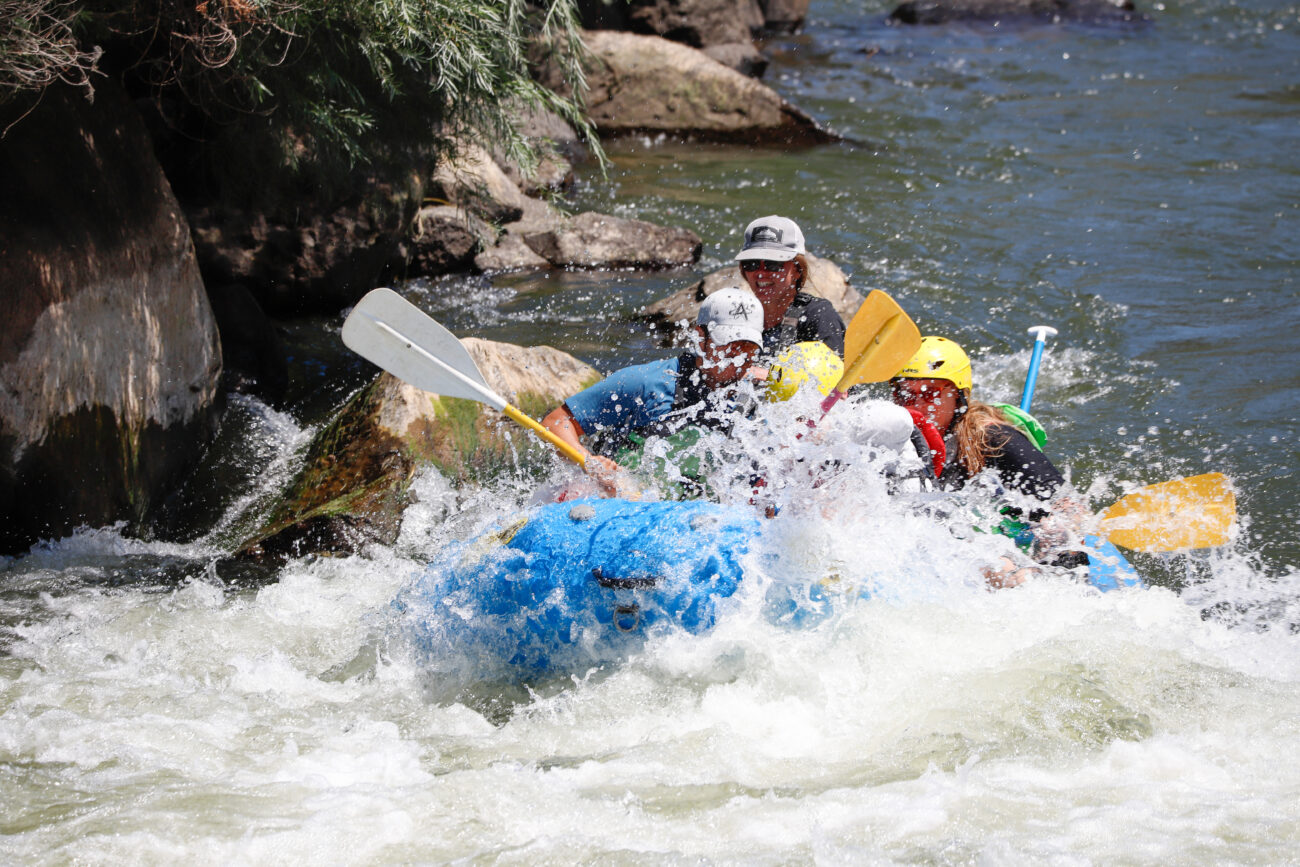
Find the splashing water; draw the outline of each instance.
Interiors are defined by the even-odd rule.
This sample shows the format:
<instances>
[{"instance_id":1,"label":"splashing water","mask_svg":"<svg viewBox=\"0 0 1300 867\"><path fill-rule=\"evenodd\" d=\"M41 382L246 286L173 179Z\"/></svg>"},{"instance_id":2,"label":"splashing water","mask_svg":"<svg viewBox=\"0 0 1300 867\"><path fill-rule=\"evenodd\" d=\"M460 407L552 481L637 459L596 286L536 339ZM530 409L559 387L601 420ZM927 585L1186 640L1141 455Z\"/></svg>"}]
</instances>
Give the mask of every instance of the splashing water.
<instances>
[{"instance_id":1,"label":"splashing water","mask_svg":"<svg viewBox=\"0 0 1300 867\"><path fill-rule=\"evenodd\" d=\"M1102 594L1061 574L991 593L980 570L1005 552L1006 539L976 532L975 501L942 513L913 506L831 421L816 439L787 417L741 439L718 496L747 502L749 461L758 461L782 510L744 563L744 577L709 631L659 630L621 658L525 682L437 674L393 602L443 556L535 506L527 473L482 489L456 489L432 471L417 479L398 542L349 557L295 560L266 586L225 585L213 566L287 474L311 427L247 402L238 482L198 540L146 543L109 528L85 530L0 563L0 855L6 863L565 862L1285 863L1300 849L1300 723L1300 575L1296 569L1296 311L1293 257L1299 178L1292 163L1297 45L1293 4L1198 2L1154 10L1155 26L1137 35L1067 27L1012 30L886 28L857 4L816 2L805 33L771 42L773 85L856 141L791 155L668 142L615 144L608 179L581 178L574 205L694 228L705 239L703 269L729 262L746 221L776 211L798 219L814 252L844 265L859 288L887 288L928 333L952 334L971 352L982 398L1015 401L1028 350L1022 329L1042 321L1062 329L1046 355L1034 409L1050 430L1049 451L1095 510L1138 486L1217 468L1232 476L1242 520L1233 545L1213 552L1132 556L1151 587ZM665 352L628 314L696 277L694 273L451 280L416 290L458 332L563 347L607 370ZM816 614L797 624L772 612L785 591ZM574 471L555 462L547 484L568 485ZM849 467L813 486L826 461Z\"/></svg>"},{"instance_id":2,"label":"splashing water","mask_svg":"<svg viewBox=\"0 0 1300 867\"><path fill-rule=\"evenodd\" d=\"M169 585L116 585L102 580L123 557L185 553L103 531L80 534L11 565L4 595L5 656L0 659L0 756L4 850L15 860L151 860L184 851L203 863L303 860L379 862L483 857L508 860L643 856L661 860L898 860L1071 854L1099 861L1176 851L1186 858L1266 859L1296 842L1288 816L1300 775L1275 760L1295 743L1300 671L1293 635L1203 619L1192 597L1157 588L1101 594L1064 576L989 593L977 568L1001 552L999 536L952 532L955 520L900 508L881 473L861 467L819 488L788 485L785 508L766 531L783 544L746 562L744 579L726 611L707 632L662 629L621 660L528 683L446 677L420 655L393 600L448 549L529 508L524 485L458 492L434 472L421 477L398 544L356 556L291 563L274 585L236 592L201 568ZM827 593L821 615L796 626L771 616L772 590L864 576L873 580L869 595ZM785 465L821 461L847 447L828 422L823 439L789 439ZM1218 582L1254 575L1239 555L1205 563ZM573 472L556 464L556 484Z\"/></svg>"}]
</instances>

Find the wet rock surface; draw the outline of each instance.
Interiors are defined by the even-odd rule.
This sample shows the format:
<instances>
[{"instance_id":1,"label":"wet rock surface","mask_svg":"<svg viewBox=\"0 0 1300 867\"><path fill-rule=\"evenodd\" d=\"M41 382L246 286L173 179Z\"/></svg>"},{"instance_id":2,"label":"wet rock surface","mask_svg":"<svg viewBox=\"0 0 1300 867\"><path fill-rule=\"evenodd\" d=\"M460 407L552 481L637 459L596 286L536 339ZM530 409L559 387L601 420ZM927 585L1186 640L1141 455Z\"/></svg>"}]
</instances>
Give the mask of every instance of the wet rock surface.
<instances>
[{"instance_id":1,"label":"wet rock surface","mask_svg":"<svg viewBox=\"0 0 1300 867\"><path fill-rule=\"evenodd\" d=\"M431 464L459 483L517 467L518 461L552 461L549 448L498 413L477 402L431 394L383 373L353 397L310 445L302 468L263 527L241 546L236 558L271 565L312 553L352 553L371 543L393 544L400 529L402 512L410 502L409 486L419 468ZM469 338L463 342L492 389L535 417L600 377L593 368L552 347L526 347Z\"/></svg>"},{"instance_id":2,"label":"wet rock surface","mask_svg":"<svg viewBox=\"0 0 1300 867\"><path fill-rule=\"evenodd\" d=\"M712 59L702 51L657 37L610 31L589 31L584 38L593 57L588 65L588 112L601 134L663 133L700 140L752 144L810 145L838 140L837 136L764 85Z\"/></svg>"},{"instance_id":3,"label":"wet rock surface","mask_svg":"<svg viewBox=\"0 0 1300 867\"><path fill-rule=\"evenodd\" d=\"M188 227L139 118L123 92L107 82L98 87L94 103L72 88L51 87L34 107L11 103L0 112L0 184L0 279L6 303L4 328L0 332L0 552L19 552L40 538L59 538L81 524L99 526L119 521L140 529L198 459L214 434L220 411L222 359L216 323L201 280ZM21 124L13 115L29 109Z\"/></svg>"}]
</instances>

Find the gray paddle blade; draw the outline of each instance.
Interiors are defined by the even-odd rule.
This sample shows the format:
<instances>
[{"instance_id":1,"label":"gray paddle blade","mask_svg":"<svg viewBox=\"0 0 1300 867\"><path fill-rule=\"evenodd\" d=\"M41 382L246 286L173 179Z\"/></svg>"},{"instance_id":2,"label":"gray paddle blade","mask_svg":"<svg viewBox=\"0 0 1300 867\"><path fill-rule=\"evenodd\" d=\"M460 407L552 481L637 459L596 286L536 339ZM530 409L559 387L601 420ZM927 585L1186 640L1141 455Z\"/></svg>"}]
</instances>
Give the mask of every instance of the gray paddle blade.
<instances>
[{"instance_id":1,"label":"gray paddle blade","mask_svg":"<svg viewBox=\"0 0 1300 867\"><path fill-rule=\"evenodd\" d=\"M444 396L459 397L487 403L502 410L507 402L490 389L469 353L459 339L431 317L390 289L380 288L369 292L354 308L343 325L342 336L344 344L358 354L395 376L418 388Z\"/></svg>"}]
</instances>

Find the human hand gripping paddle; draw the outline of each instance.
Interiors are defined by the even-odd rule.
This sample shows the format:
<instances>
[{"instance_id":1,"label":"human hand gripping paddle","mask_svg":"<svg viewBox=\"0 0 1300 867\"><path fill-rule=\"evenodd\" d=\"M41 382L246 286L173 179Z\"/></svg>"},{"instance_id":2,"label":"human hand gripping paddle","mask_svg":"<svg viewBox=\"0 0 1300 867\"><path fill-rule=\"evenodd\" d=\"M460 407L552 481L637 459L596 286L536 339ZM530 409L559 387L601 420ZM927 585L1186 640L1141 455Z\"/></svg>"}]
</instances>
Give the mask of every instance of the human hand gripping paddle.
<instances>
[{"instance_id":1,"label":"human hand gripping paddle","mask_svg":"<svg viewBox=\"0 0 1300 867\"><path fill-rule=\"evenodd\" d=\"M420 389L443 396L468 399L489 405L549 443L577 465L586 468L585 456L571 445L509 403L490 388L466 348L457 337L431 317L390 289L379 288L370 292L359 301L345 321L342 330L343 343L358 354L400 379ZM619 495L629 496L632 492L619 483Z\"/></svg>"},{"instance_id":2,"label":"human hand gripping paddle","mask_svg":"<svg viewBox=\"0 0 1300 867\"><path fill-rule=\"evenodd\" d=\"M1132 550L1151 553L1213 547L1229 542L1236 515L1235 497L1227 477L1221 473L1214 472L1150 485L1130 493L1100 513L1097 533L1114 544ZM1028 330L1036 338L1019 408L1027 414L1033 396L1046 338L1058 334L1051 326L1036 326Z\"/></svg>"}]
</instances>

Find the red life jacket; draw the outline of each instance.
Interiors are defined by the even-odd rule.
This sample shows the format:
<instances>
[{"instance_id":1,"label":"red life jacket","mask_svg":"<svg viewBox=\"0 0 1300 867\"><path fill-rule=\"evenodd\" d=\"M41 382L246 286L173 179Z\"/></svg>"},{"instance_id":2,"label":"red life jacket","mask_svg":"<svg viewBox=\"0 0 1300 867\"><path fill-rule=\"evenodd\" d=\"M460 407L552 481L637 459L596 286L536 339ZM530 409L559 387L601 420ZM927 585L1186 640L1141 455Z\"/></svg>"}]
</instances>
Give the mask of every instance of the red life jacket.
<instances>
[{"instance_id":1,"label":"red life jacket","mask_svg":"<svg viewBox=\"0 0 1300 867\"><path fill-rule=\"evenodd\" d=\"M946 461L946 448L943 438L931 420L921 412L913 408L907 407L908 411L911 415L916 426L922 433L931 453L932 463L936 478L941 475Z\"/></svg>"}]
</instances>

